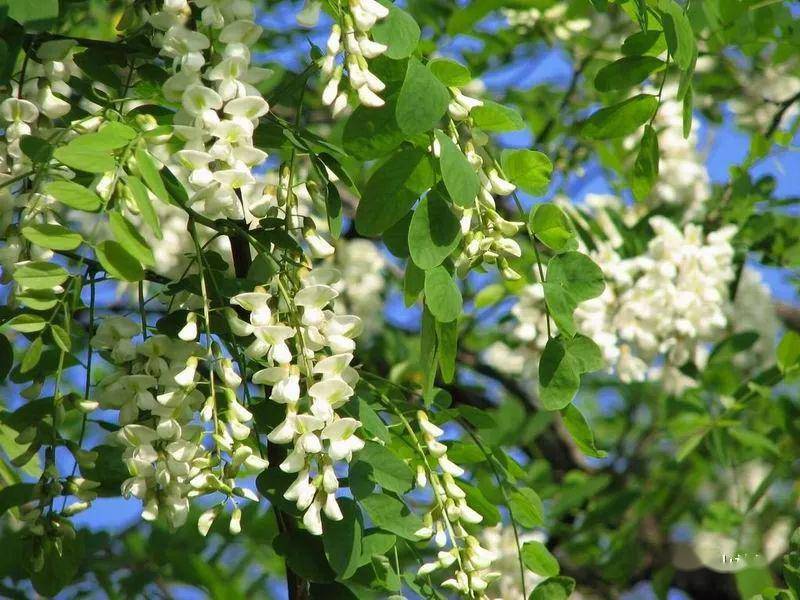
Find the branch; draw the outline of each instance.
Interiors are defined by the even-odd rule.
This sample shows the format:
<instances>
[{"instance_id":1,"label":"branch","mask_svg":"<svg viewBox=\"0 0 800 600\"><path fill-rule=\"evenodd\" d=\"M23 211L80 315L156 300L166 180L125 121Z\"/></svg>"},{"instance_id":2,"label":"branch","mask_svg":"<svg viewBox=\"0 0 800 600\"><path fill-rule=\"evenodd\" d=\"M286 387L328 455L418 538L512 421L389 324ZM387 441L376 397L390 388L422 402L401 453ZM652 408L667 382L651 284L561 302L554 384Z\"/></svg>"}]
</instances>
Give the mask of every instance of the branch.
<instances>
[{"instance_id":1,"label":"branch","mask_svg":"<svg viewBox=\"0 0 800 600\"><path fill-rule=\"evenodd\" d=\"M577 469L587 471L595 470L588 464L585 457L575 444L570 434L565 430L558 414L553 413L553 426L536 438L537 447L552 465L554 471L562 475L571 470ZM491 366L480 361L474 353L459 351L458 361L478 373L497 382L510 394L518 398L522 403L529 416L539 411L537 398L514 378L506 375ZM455 402L466 404L482 409L493 408L493 405L482 396L472 393L459 386L452 386L448 388ZM526 452L530 453L529 449L523 448Z\"/></svg>"},{"instance_id":2,"label":"branch","mask_svg":"<svg viewBox=\"0 0 800 600\"><path fill-rule=\"evenodd\" d=\"M800 332L800 308L781 302L777 302L775 305L775 310L777 315L788 329L798 332Z\"/></svg>"},{"instance_id":3,"label":"branch","mask_svg":"<svg viewBox=\"0 0 800 600\"><path fill-rule=\"evenodd\" d=\"M788 110L795 102L800 101L800 91L791 97L780 103L780 107L774 116L768 128L764 134L766 138L770 138L779 127L784 116Z\"/></svg>"},{"instance_id":4,"label":"branch","mask_svg":"<svg viewBox=\"0 0 800 600\"><path fill-rule=\"evenodd\" d=\"M231 248L235 274L238 279L246 279L252 260L249 241L235 231L229 231L228 237ZM297 574L285 562L288 596L289 600L310 600L310 592L308 582ZM290 515L286 514L273 504L279 532L289 534L296 530L295 524ZM285 459L287 454L285 449L278 444L267 443L267 459L270 465L280 465ZM240 225L241 229L246 230L244 225Z\"/></svg>"}]
</instances>

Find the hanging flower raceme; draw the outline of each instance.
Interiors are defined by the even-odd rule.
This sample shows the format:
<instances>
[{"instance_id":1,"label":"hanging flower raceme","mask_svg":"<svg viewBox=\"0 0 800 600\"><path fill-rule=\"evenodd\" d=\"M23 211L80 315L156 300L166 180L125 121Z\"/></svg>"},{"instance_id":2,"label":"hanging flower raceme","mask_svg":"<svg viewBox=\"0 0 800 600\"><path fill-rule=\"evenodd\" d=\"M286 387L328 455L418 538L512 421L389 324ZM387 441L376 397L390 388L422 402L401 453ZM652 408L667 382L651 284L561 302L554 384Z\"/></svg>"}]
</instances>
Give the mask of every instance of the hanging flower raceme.
<instances>
[{"instance_id":1,"label":"hanging flower raceme","mask_svg":"<svg viewBox=\"0 0 800 600\"><path fill-rule=\"evenodd\" d=\"M494 554L482 546L477 538L467 530L482 521L483 517L468 504L465 491L458 485L457 479L464 474L464 470L447 457L447 446L439 440L445 432L432 422L424 411L417 411L417 422L421 435L425 456L424 464L418 465L416 483L418 488L423 489L430 486L434 497L432 509L424 517L424 527L416 533L422 539L433 539L439 550L435 561L423 564L417 572L420 577L440 570L452 569L452 576L445 580L441 586L451 589L466 598L485 599L487 587L501 574L490 570Z\"/></svg>"},{"instance_id":2,"label":"hanging flower raceme","mask_svg":"<svg viewBox=\"0 0 800 600\"><path fill-rule=\"evenodd\" d=\"M265 161L268 155L253 145L253 134L259 119L269 111L269 105L253 85L267 77L267 70L251 66L251 48L259 39L262 28L253 22L253 7L250 1L224 2L190 1L166 2L161 11L151 16L150 23L162 32L155 36L154 42L160 46L161 55L171 61L173 74L162 86L166 98L182 105L173 118L175 134L184 142L182 150L161 157L171 171L189 190L189 203L198 211L212 219L222 216L239 219L245 214L239 195L241 190L256 183L251 170ZM192 4L202 9L201 20L220 44L213 46L207 34L190 29L184 24Z\"/></svg>"},{"instance_id":3,"label":"hanging flower raceme","mask_svg":"<svg viewBox=\"0 0 800 600\"><path fill-rule=\"evenodd\" d=\"M468 161L478 175L480 188L472 206L464 207L452 205L459 218L463 237L455 261L458 276L464 278L471 269L495 266L506 280L515 280L521 277L508 263L509 258L519 258L522 253L521 247L513 238L524 226L523 222L510 221L501 216L497 209L494 196L508 196L516 191L516 186L502 177L498 166L484 160L476 147L475 138L465 144L463 150ZM435 157L439 157L441 153L440 142L434 139L431 149ZM458 133L453 132L451 138L454 144L460 144Z\"/></svg>"},{"instance_id":4,"label":"hanging flower raceme","mask_svg":"<svg viewBox=\"0 0 800 600\"><path fill-rule=\"evenodd\" d=\"M236 400L235 389L240 381L226 358L217 358L214 365L204 364L219 373L221 384L209 383L213 393L206 399L199 386L205 383L199 368L200 362L206 358L203 350L187 332L178 340L162 335L152 336L138 344L132 339L142 331L138 325L123 317L110 317L102 322L92 340L92 347L101 351L119 368L99 382L96 398L102 408L118 410L121 428L110 441L123 447L122 457L131 475L122 485L122 496L139 498L143 503L143 519L153 520L163 513L172 527L183 525L189 513L189 498L217 492L224 494L237 509L237 498L258 499L251 491L237 485L236 479L243 464L256 471L267 467L266 461L253 454L252 449L242 442L252 433L247 425L253 416ZM208 436L213 437L214 453L203 441ZM207 430L198 419L198 415L214 426Z\"/></svg>"},{"instance_id":5,"label":"hanging flower raceme","mask_svg":"<svg viewBox=\"0 0 800 600\"><path fill-rule=\"evenodd\" d=\"M370 107L379 107L384 105L384 101L379 94L387 87L369 68L368 59L374 59L387 51L387 46L370 38L370 31L376 22L388 16L390 10L375 0L349 0L347 4L341 3L341 20L333 25L326 43L326 55L321 60L321 72L326 83L322 95L322 103L331 107L333 116L338 116L348 105L348 92L341 89L341 81L346 69L346 74L349 85L356 92L360 104ZM344 56L340 65L337 61L340 55Z\"/></svg>"},{"instance_id":6,"label":"hanging flower raceme","mask_svg":"<svg viewBox=\"0 0 800 600\"><path fill-rule=\"evenodd\" d=\"M234 297L231 302L249 312L248 322L242 321L232 308L228 313L229 326L236 334L254 338L244 353L266 367L252 375L252 383L271 387L269 400L285 405L285 419L266 436L269 442L291 446L287 457L279 466L284 472L297 474L296 479L285 492L284 497L294 502L303 513L303 524L314 535L322 534L322 514L334 521L343 517L335 497L339 484L335 469L338 463L348 463L365 442L355 434L361 424L357 419L341 416L337 411L351 399L359 376L350 365L355 347L354 338L361 332L361 322L357 317L337 314L328 308L338 293L327 285L309 285L278 301L279 296L261 288Z\"/></svg>"}]
</instances>

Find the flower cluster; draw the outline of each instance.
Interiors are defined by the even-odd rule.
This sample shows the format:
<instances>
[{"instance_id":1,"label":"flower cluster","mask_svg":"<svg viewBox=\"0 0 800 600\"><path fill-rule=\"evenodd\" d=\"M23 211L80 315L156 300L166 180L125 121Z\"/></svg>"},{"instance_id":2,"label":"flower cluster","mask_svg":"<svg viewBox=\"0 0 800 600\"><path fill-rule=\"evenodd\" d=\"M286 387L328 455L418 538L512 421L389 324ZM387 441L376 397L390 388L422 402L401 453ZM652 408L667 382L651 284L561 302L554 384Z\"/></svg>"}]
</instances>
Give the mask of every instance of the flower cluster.
<instances>
[{"instance_id":1,"label":"flower cluster","mask_svg":"<svg viewBox=\"0 0 800 600\"><path fill-rule=\"evenodd\" d=\"M718 339L725 330L730 303L727 297L727 286L734 278L732 238L736 228L728 226L705 235L699 226L689 223L682 230L665 217L655 216L648 221L655 233L644 254L623 260L610 243L599 243L597 250L591 252L592 258L604 269L607 285L602 295L579 305L575 313L577 328L598 343L608 364L624 382L660 379L667 388L677 391L691 383L678 369L690 359L701 367L705 358L705 345ZM538 356L547 340L544 298L540 282L523 289L512 313L518 320L512 336ZM497 367L503 366L506 353L496 346L493 353ZM656 366L661 356L665 358L663 367Z\"/></svg>"},{"instance_id":2,"label":"flower cluster","mask_svg":"<svg viewBox=\"0 0 800 600\"><path fill-rule=\"evenodd\" d=\"M501 573L501 577L492 584L490 590L497 593L498 598L525 598L521 583L521 576L524 576L525 590L528 594L540 583L546 579L528 569L524 569L524 575L520 574L519 557L519 544L524 544L532 541L546 543L547 537L542 531L526 532L519 532L518 538L511 526L504 524L498 524L497 526L483 529L481 540L484 546L496 556L494 567Z\"/></svg>"},{"instance_id":3,"label":"flower cluster","mask_svg":"<svg viewBox=\"0 0 800 600\"><path fill-rule=\"evenodd\" d=\"M285 419L268 434L267 439L272 443L292 446L287 457L278 467L285 472L298 474L285 493L285 498L294 502L303 513L303 522L308 531L316 536L322 533L322 514L332 520L342 520L342 514L335 497L339 484L335 469L337 462L350 462L353 454L365 445L355 432L362 425L357 419L340 416L336 411L352 398L359 376L350 365L355 347L353 339L360 333L361 322L358 317L337 314L327 308L338 294L332 287L323 285L311 285L300 289L291 297L285 294L282 308L277 301L278 295L261 288L235 296L232 303L250 313L248 321L243 321L232 308L227 312L228 322L235 335L253 337L244 354L266 366L252 375L252 383L271 386L269 399L286 407ZM289 316L290 326L281 321L281 315Z\"/></svg>"},{"instance_id":4,"label":"flower cluster","mask_svg":"<svg viewBox=\"0 0 800 600\"><path fill-rule=\"evenodd\" d=\"M524 223L505 220L497 210L494 195L507 196L517 190L515 185L503 178L497 166L481 157L475 145L475 138L465 144L464 152L469 162L478 174L480 182L480 189L472 207L454 207L459 217L463 238L455 262L458 276L464 278L471 269L494 265L505 279L512 280L520 279L520 275L509 266L508 257L521 257L521 248L513 238L523 227ZM440 145L436 139L431 147L435 156L440 155ZM456 136L453 143L459 143Z\"/></svg>"},{"instance_id":5,"label":"flower cluster","mask_svg":"<svg viewBox=\"0 0 800 600\"><path fill-rule=\"evenodd\" d=\"M432 422L424 411L418 411L417 420L426 451L435 461L435 469L425 460L425 464L417 467L417 488L426 488L429 481L434 497L434 504L430 512L424 516L424 527L416 533L422 539L432 538L440 550L435 561L423 564L417 572L420 577L442 569L453 569L453 576L443 582L442 586L453 590L466 597L481 599L487 598L486 591L490 583L499 577L499 573L490 570L495 555L482 546L479 540L468 532L467 527L481 522L483 517L467 504L465 491L457 484L456 478L464 475L464 470L448 458L446 445L438 440L445 432Z\"/></svg>"},{"instance_id":6,"label":"flower cluster","mask_svg":"<svg viewBox=\"0 0 800 600\"><path fill-rule=\"evenodd\" d=\"M384 100L378 95L386 88L382 80L370 71L367 59L377 58L387 50L387 46L370 39L370 31L377 21L388 16L390 10L375 0L349 0L347 4L341 4L340 23L334 23L326 44L326 54L321 63L321 72L327 82L321 96L323 104L331 107L333 117L338 115L348 106L348 93L339 89L345 66L350 87L355 90L362 105L370 107L379 107L384 105ZM337 58L344 53L343 64L337 64Z\"/></svg>"},{"instance_id":7,"label":"flower cluster","mask_svg":"<svg viewBox=\"0 0 800 600\"><path fill-rule=\"evenodd\" d=\"M36 135L46 138L54 133L54 121L66 115L71 105L59 96L70 96L71 89L66 80L79 71L71 57L74 42L70 40L53 40L42 43L38 48L35 57L28 60L21 84L13 83L10 96L0 103L0 122L4 131L4 139L0 139L0 184L5 184L0 190L0 231L5 231L12 222L15 208L22 209L20 223L26 223L36 218L53 219L49 216L41 217L42 209L49 204L49 199L37 189L25 190L12 180L25 175L32 167L31 158L25 154L20 142L24 136ZM7 281L24 250L24 244L16 234L9 234L5 245L0 251L0 264L3 268L3 281ZM30 249L31 258L46 260L52 256L52 251L35 246Z\"/></svg>"},{"instance_id":8,"label":"flower cluster","mask_svg":"<svg viewBox=\"0 0 800 600\"><path fill-rule=\"evenodd\" d=\"M160 55L172 60L174 74L163 83L163 94L167 100L180 103L181 108L173 118L175 134L184 142L183 148L175 154L168 167L190 192L189 202L209 217L244 218L244 209L236 192L256 183L251 170L262 163L268 155L253 146L253 133L260 117L269 111L268 103L253 86L267 75L267 70L250 66L251 46L259 40L262 29L253 22L253 6L249 1L219 2L208 0L175 0L164 3L162 10L150 16L150 23L161 32L155 36L154 44L160 47ZM208 34L189 29L185 24L191 13L192 4L202 9L201 22L207 28ZM215 55L211 41L212 36L222 50Z\"/></svg>"},{"instance_id":9,"label":"flower cluster","mask_svg":"<svg viewBox=\"0 0 800 600\"><path fill-rule=\"evenodd\" d=\"M206 362L204 349L194 341L198 331L191 318L178 339L156 334L137 344L133 339L142 331L137 324L123 317L109 317L102 322L91 342L93 348L104 352L109 361L119 367L99 382L96 398L102 408L118 410L121 428L114 436L114 441L123 447L123 459L131 475L122 485L122 496L140 498L143 504L142 518L153 521L162 513L173 527L181 526L187 518L190 498L216 492L224 494L234 505L230 528L236 534L240 529L236 497L258 500L254 492L236 485L236 478L243 466L258 470L266 468L267 462L256 455L246 441L252 432L248 424L253 415L236 399L235 390L242 381L227 358L218 358L204 365L209 370L206 381L199 371L201 361ZM204 440L210 434L215 444L214 453L205 447ZM209 431L201 423L213 423Z\"/></svg>"}]
</instances>

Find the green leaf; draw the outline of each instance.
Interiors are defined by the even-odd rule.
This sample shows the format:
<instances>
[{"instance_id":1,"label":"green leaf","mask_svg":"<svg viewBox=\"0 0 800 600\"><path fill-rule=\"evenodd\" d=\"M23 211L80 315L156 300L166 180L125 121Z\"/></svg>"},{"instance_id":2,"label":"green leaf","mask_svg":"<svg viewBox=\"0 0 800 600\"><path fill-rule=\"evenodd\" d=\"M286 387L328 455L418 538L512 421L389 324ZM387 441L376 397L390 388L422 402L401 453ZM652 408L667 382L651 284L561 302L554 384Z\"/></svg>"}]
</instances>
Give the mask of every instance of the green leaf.
<instances>
[{"instance_id":1,"label":"green leaf","mask_svg":"<svg viewBox=\"0 0 800 600\"><path fill-rule=\"evenodd\" d=\"M424 304L422 316L420 336L420 362L419 366L423 376L423 392L426 407L429 406L432 399L430 395L434 386L437 369L437 348L436 321L427 304Z\"/></svg>"},{"instance_id":2,"label":"green leaf","mask_svg":"<svg viewBox=\"0 0 800 600\"><path fill-rule=\"evenodd\" d=\"M371 495L359 501L375 525L404 539L415 541L419 539L415 534L423 525L422 519L410 511L404 503L388 495Z\"/></svg>"},{"instance_id":3,"label":"green leaf","mask_svg":"<svg viewBox=\"0 0 800 600\"><path fill-rule=\"evenodd\" d=\"M16 483L0 488L0 516L2 516L5 512L11 508L23 505L33 499L35 484L31 483Z\"/></svg>"},{"instance_id":4,"label":"green leaf","mask_svg":"<svg viewBox=\"0 0 800 600\"><path fill-rule=\"evenodd\" d=\"M122 483L131 476L123 459L123 449L119 446L99 445L92 448L91 451L97 453L97 457L94 462L94 468L82 467L81 472L84 477L101 484L96 490L98 494L104 497L111 497L118 496Z\"/></svg>"},{"instance_id":5,"label":"green leaf","mask_svg":"<svg viewBox=\"0 0 800 600\"><path fill-rule=\"evenodd\" d=\"M637 201L645 200L657 179L659 171L659 150L657 134L651 125L647 125L640 143L640 147L634 164L632 184L632 190Z\"/></svg>"},{"instance_id":6,"label":"green leaf","mask_svg":"<svg viewBox=\"0 0 800 600\"><path fill-rule=\"evenodd\" d=\"M406 136L399 128L395 114L397 105L397 94L385 98L385 105L377 108L360 105L355 109L345 123L342 136L344 149L355 158L359 160L370 160L384 156L395 150L405 140Z\"/></svg>"},{"instance_id":7,"label":"green leaf","mask_svg":"<svg viewBox=\"0 0 800 600\"><path fill-rule=\"evenodd\" d=\"M546 155L540 152L526 149L505 149L501 155L501 163L504 173L509 180L524 191L535 196L541 196L547 193L553 168L551 161Z\"/></svg>"},{"instance_id":8,"label":"green leaf","mask_svg":"<svg viewBox=\"0 0 800 600\"><path fill-rule=\"evenodd\" d=\"M55 158L64 164L74 169L91 173L104 173L114 170L116 163L114 156L110 152L103 150L99 150L87 145L75 142L81 138L76 138L73 141L62 147L56 149L53 154Z\"/></svg>"},{"instance_id":9,"label":"green leaf","mask_svg":"<svg viewBox=\"0 0 800 600\"><path fill-rule=\"evenodd\" d=\"M0 383L4 383L13 367L14 357L13 347L8 339L5 335L0 334Z\"/></svg>"},{"instance_id":10,"label":"green leaf","mask_svg":"<svg viewBox=\"0 0 800 600\"><path fill-rule=\"evenodd\" d=\"M73 250L82 244L83 240L81 235L62 226L54 224L46 224L42 223L23 227L21 231L23 236L32 243L44 248L55 250Z\"/></svg>"},{"instance_id":11,"label":"green leaf","mask_svg":"<svg viewBox=\"0 0 800 600\"><path fill-rule=\"evenodd\" d=\"M396 223L387 229L382 235L382 239L388 250L397 258L408 258L410 255L410 250L408 246L408 234L412 217L414 212L409 212L401 219Z\"/></svg>"},{"instance_id":12,"label":"green leaf","mask_svg":"<svg viewBox=\"0 0 800 600\"><path fill-rule=\"evenodd\" d=\"M129 254L138 259L141 263L151 266L155 266L155 259L152 251L144 239L130 222L120 212L111 212L108 214L110 227L116 242L120 244Z\"/></svg>"},{"instance_id":13,"label":"green leaf","mask_svg":"<svg viewBox=\"0 0 800 600\"><path fill-rule=\"evenodd\" d=\"M379 0L389 11L388 16L375 24L370 31L372 39L387 46L387 50L382 54L388 58L397 60L411 56L419 43L420 35L420 28L412 16L387 0Z\"/></svg>"},{"instance_id":14,"label":"green leaf","mask_svg":"<svg viewBox=\"0 0 800 600\"><path fill-rule=\"evenodd\" d=\"M334 239L339 239L342 229L342 202L337 187L331 182L327 182L325 198L326 215L329 231Z\"/></svg>"},{"instance_id":15,"label":"green leaf","mask_svg":"<svg viewBox=\"0 0 800 600\"><path fill-rule=\"evenodd\" d=\"M543 286L546 303L551 316L562 333L568 337L572 337L576 332L573 314L579 303L599 296L603 291L605 287L603 272L588 256L578 252L570 251L553 257L549 262L545 282Z\"/></svg>"},{"instance_id":16,"label":"green leaf","mask_svg":"<svg viewBox=\"0 0 800 600\"><path fill-rule=\"evenodd\" d=\"M20 149L35 163L40 163L48 161L52 155L53 151L53 147L50 143L43 139L32 135L25 135L20 140Z\"/></svg>"},{"instance_id":17,"label":"green leaf","mask_svg":"<svg viewBox=\"0 0 800 600\"><path fill-rule=\"evenodd\" d=\"M58 265L43 261L34 261L22 265L16 269L13 274L13 279L19 283L23 287L36 290L50 289L63 283L69 276L68 272Z\"/></svg>"},{"instance_id":18,"label":"green leaf","mask_svg":"<svg viewBox=\"0 0 800 600\"><path fill-rule=\"evenodd\" d=\"M549 339L540 360L539 367L539 390L542 407L546 410L561 410L571 403L580 388L580 378L582 374L603 368L604 364L602 354L598 346L589 338L580 334L571 339L560 337Z\"/></svg>"},{"instance_id":19,"label":"green leaf","mask_svg":"<svg viewBox=\"0 0 800 600\"><path fill-rule=\"evenodd\" d=\"M558 576L556 577L551 577L540 583L536 587L529 596L529 600L568 600L575 587L575 582L572 578L564 576Z\"/></svg>"},{"instance_id":20,"label":"green leaf","mask_svg":"<svg viewBox=\"0 0 800 600\"><path fill-rule=\"evenodd\" d=\"M408 244L410 255L415 264L422 269L427 270L439 265L452 253L462 238L459 220L453 213L449 205L435 189L421 201L413 214L408 231Z\"/></svg>"},{"instance_id":21,"label":"green leaf","mask_svg":"<svg viewBox=\"0 0 800 600\"><path fill-rule=\"evenodd\" d=\"M664 65L663 61L653 56L626 56L600 69L595 77L594 85L597 90L603 92L628 89L641 83L651 74Z\"/></svg>"},{"instance_id":22,"label":"green leaf","mask_svg":"<svg viewBox=\"0 0 800 600\"><path fill-rule=\"evenodd\" d=\"M299 530L290 532L281 532L273 541L273 547L276 553L284 558L289 568L300 577L312 582L326 583L334 580L336 575L328 563L324 549L323 540L305 531Z\"/></svg>"},{"instance_id":23,"label":"green leaf","mask_svg":"<svg viewBox=\"0 0 800 600\"><path fill-rule=\"evenodd\" d=\"M443 181L450 197L455 204L464 207L472 206L480 190L480 181L478 175L473 168L460 148L445 134L440 130L436 130L435 135L440 147L440 154L439 163Z\"/></svg>"},{"instance_id":24,"label":"green leaf","mask_svg":"<svg viewBox=\"0 0 800 600\"><path fill-rule=\"evenodd\" d=\"M640 31L628 37L624 42L621 49L622 53L627 56L645 55L658 56L664 52L667 47L665 38L660 30L648 30L646 31Z\"/></svg>"},{"instance_id":25,"label":"green leaf","mask_svg":"<svg viewBox=\"0 0 800 600\"><path fill-rule=\"evenodd\" d=\"M84 134L72 140L69 145L85 150L105 153L125 147L137 136L135 130L121 123L109 123L97 132Z\"/></svg>"},{"instance_id":26,"label":"green leaf","mask_svg":"<svg viewBox=\"0 0 800 600\"><path fill-rule=\"evenodd\" d=\"M111 276L117 279L132 282L141 281L144 277L144 272L141 265L137 259L126 251L120 244L114 241L109 240L98 244L95 248L95 252L99 261L107 273Z\"/></svg>"},{"instance_id":27,"label":"green leaf","mask_svg":"<svg viewBox=\"0 0 800 600\"><path fill-rule=\"evenodd\" d=\"M695 36L690 22L684 11L683 7L673 0L658 0L658 7L663 13L663 23L665 36L670 53L680 69L685 70L689 69L693 62L697 51Z\"/></svg>"},{"instance_id":28,"label":"green leaf","mask_svg":"<svg viewBox=\"0 0 800 600\"><path fill-rule=\"evenodd\" d=\"M693 88L690 84L683 99L682 110L682 131L684 139L688 139L692 129L693 111Z\"/></svg>"},{"instance_id":29,"label":"green leaf","mask_svg":"<svg viewBox=\"0 0 800 600\"><path fill-rule=\"evenodd\" d=\"M544 521L543 505L541 500L534 490L527 487L522 487L517 489L512 490L509 497L509 508L513 514L514 520L523 527L528 528L533 528L542 525Z\"/></svg>"},{"instance_id":30,"label":"green leaf","mask_svg":"<svg viewBox=\"0 0 800 600\"><path fill-rule=\"evenodd\" d=\"M50 326L53 339L58 347L65 352L70 352L71 348L71 341L68 333L60 326L55 323Z\"/></svg>"},{"instance_id":31,"label":"green leaf","mask_svg":"<svg viewBox=\"0 0 800 600\"><path fill-rule=\"evenodd\" d=\"M405 79L401 88L396 108L396 119L401 130L409 136L428 131L438 123L447 110L450 99L450 93L434 74L416 58L410 58Z\"/></svg>"},{"instance_id":32,"label":"green leaf","mask_svg":"<svg viewBox=\"0 0 800 600\"><path fill-rule=\"evenodd\" d=\"M356 461L366 463L370 468L370 479L379 485L384 489L401 494L408 492L413 484L414 473L406 463L387 447L375 442L367 441L363 449L356 454Z\"/></svg>"},{"instance_id":33,"label":"green leaf","mask_svg":"<svg viewBox=\"0 0 800 600\"><path fill-rule=\"evenodd\" d=\"M391 439L391 435L387 427L379 415L369 404L364 398L356 397L348 406L353 409L356 417L362 424L363 430L372 436L376 437L385 443L389 443Z\"/></svg>"},{"instance_id":34,"label":"green leaf","mask_svg":"<svg viewBox=\"0 0 800 600\"><path fill-rule=\"evenodd\" d=\"M340 521L325 520L322 537L325 554L331 567L338 576L343 579L349 578L359 566L359 561L362 555L362 546L363 528L361 514L354 501L349 498L338 498L337 501L341 510L343 517Z\"/></svg>"},{"instance_id":35,"label":"green leaf","mask_svg":"<svg viewBox=\"0 0 800 600\"><path fill-rule=\"evenodd\" d=\"M92 212L98 211L103 204L103 200L97 194L78 184L70 181L55 181L46 185L44 189L47 194L51 195L63 204L72 208L83 211Z\"/></svg>"},{"instance_id":36,"label":"green leaf","mask_svg":"<svg viewBox=\"0 0 800 600\"><path fill-rule=\"evenodd\" d=\"M130 176L127 179L127 183L131 191L133 199L145 224L152 230L157 239L161 240L163 237L158 216L150 200L147 188L138 177Z\"/></svg>"},{"instance_id":37,"label":"green leaf","mask_svg":"<svg viewBox=\"0 0 800 600\"><path fill-rule=\"evenodd\" d=\"M32 333L42 330L46 324L45 320L40 315L22 313L16 316L11 319L4 324L4 327L8 327L22 333Z\"/></svg>"},{"instance_id":38,"label":"green leaf","mask_svg":"<svg viewBox=\"0 0 800 600\"><path fill-rule=\"evenodd\" d=\"M605 451L600 450L596 447L594 435L589 425L584 416L579 409L572 404L568 404L562 411L562 418L565 426L575 441L579 448L585 455L596 458L603 458L608 455Z\"/></svg>"},{"instance_id":39,"label":"green leaf","mask_svg":"<svg viewBox=\"0 0 800 600\"><path fill-rule=\"evenodd\" d=\"M54 25L59 15L59 4L58 0L8 0L8 17L23 25L28 29L35 29L42 30Z\"/></svg>"},{"instance_id":40,"label":"green leaf","mask_svg":"<svg viewBox=\"0 0 800 600\"><path fill-rule=\"evenodd\" d=\"M114 149L124 147L132 141L137 138L138 134L135 129L121 122L114 121L108 122L98 131L96 135L100 136L99 143L110 149Z\"/></svg>"},{"instance_id":41,"label":"green leaf","mask_svg":"<svg viewBox=\"0 0 800 600\"><path fill-rule=\"evenodd\" d=\"M458 318L462 312L463 302L460 290L450 274L443 266L438 266L425 272L425 281L424 288L426 305L438 322L449 322Z\"/></svg>"},{"instance_id":42,"label":"green leaf","mask_svg":"<svg viewBox=\"0 0 800 600\"><path fill-rule=\"evenodd\" d=\"M446 323L442 323L437 321L436 326L439 353L438 356L440 369L443 381L446 383L452 382L455 373L458 338L458 319Z\"/></svg>"},{"instance_id":43,"label":"green leaf","mask_svg":"<svg viewBox=\"0 0 800 600\"><path fill-rule=\"evenodd\" d=\"M33 369L39 362L41 358L43 349L43 342L41 337L37 337L29 346L23 355L19 368L21 373L25 373Z\"/></svg>"},{"instance_id":44,"label":"green leaf","mask_svg":"<svg viewBox=\"0 0 800 600\"><path fill-rule=\"evenodd\" d=\"M425 272L418 267L410 259L406 264L403 283L404 304L409 307L415 304L420 294L424 290Z\"/></svg>"},{"instance_id":45,"label":"green leaf","mask_svg":"<svg viewBox=\"0 0 800 600\"><path fill-rule=\"evenodd\" d=\"M779 457L781 452L778 446L770 439L763 434L740 427L732 427L727 430L731 436L748 449L770 454L774 457Z\"/></svg>"},{"instance_id":46,"label":"green leaf","mask_svg":"<svg viewBox=\"0 0 800 600\"><path fill-rule=\"evenodd\" d=\"M482 106L477 106L469 112L476 126L486 131L493 132L506 132L517 131L525 128L525 123L520 114L515 110L492 101L484 100Z\"/></svg>"},{"instance_id":47,"label":"green leaf","mask_svg":"<svg viewBox=\"0 0 800 600\"><path fill-rule=\"evenodd\" d=\"M521 553L522 560L526 567L536 574L545 577L552 577L559 574L560 568L557 560L549 551L544 544L538 541L531 541L525 543L522 548Z\"/></svg>"},{"instance_id":48,"label":"green leaf","mask_svg":"<svg viewBox=\"0 0 800 600\"><path fill-rule=\"evenodd\" d=\"M449 58L434 58L428 63L428 67L433 74L448 87L461 87L469 84L472 80L472 76L469 69L465 66Z\"/></svg>"},{"instance_id":49,"label":"green leaf","mask_svg":"<svg viewBox=\"0 0 800 600\"><path fill-rule=\"evenodd\" d=\"M23 290L17 293L17 299L25 306L33 310L42 311L46 311L51 309L59 302L59 297L54 290L49 289L45 290Z\"/></svg>"},{"instance_id":50,"label":"green leaf","mask_svg":"<svg viewBox=\"0 0 800 600\"><path fill-rule=\"evenodd\" d=\"M402 149L390 157L372 174L364 189L356 214L355 223L357 231L364 236L377 236L402 219L411 209L417 198L433 186L435 182L435 174L429 153L419 148Z\"/></svg>"},{"instance_id":51,"label":"green leaf","mask_svg":"<svg viewBox=\"0 0 800 600\"><path fill-rule=\"evenodd\" d=\"M373 555L384 555L396 544L396 536L377 529L367 529L362 539L362 555L359 561L360 566L370 563Z\"/></svg>"},{"instance_id":52,"label":"green leaf","mask_svg":"<svg viewBox=\"0 0 800 600\"><path fill-rule=\"evenodd\" d=\"M73 582L78 572L79 567L83 558L84 550L81 542L82 536L75 539L65 536L59 539L61 543L58 549L54 544L45 544L43 567L40 571L32 573L31 580L36 591L44 597L54 597L65 587Z\"/></svg>"},{"instance_id":53,"label":"green leaf","mask_svg":"<svg viewBox=\"0 0 800 600\"><path fill-rule=\"evenodd\" d=\"M155 162L147 150L141 148L137 148L135 154L135 160L142 178L149 189L162 201L168 203L170 202L170 198Z\"/></svg>"},{"instance_id":54,"label":"green leaf","mask_svg":"<svg viewBox=\"0 0 800 600\"><path fill-rule=\"evenodd\" d=\"M791 369L800 365L800 334L794 331L787 331L778 345L777 350L777 364L781 372L785 373Z\"/></svg>"},{"instance_id":55,"label":"green leaf","mask_svg":"<svg viewBox=\"0 0 800 600\"><path fill-rule=\"evenodd\" d=\"M581 128L581 134L585 137L592 140L603 140L623 137L632 133L653 117L658 105L658 100L656 96L647 94L641 94L617 104L601 109L593 114L586 120Z\"/></svg>"},{"instance_id":56,"label":"green leaf","mask_svg":"<svg viewBox=\"0 0 800 600\"><path fill-rule=\"evenodd\" d=\"M577 247L576 235L569 219L560 207L552 203L542 203L535 206L531 211L529 217L529 226L536 238L548 247L557 252L573 249Z\"/></svg>"},{"instance_id":57,"label":"green leaf","mask_svg":"<svg viewBox=\"0 0 800 600\"><path fill-rule=\"evenodd\" d=\"M496 304L506 296L506 289L504 285L497 283L491 284L483 288L475 295L474 302L476 308L484 308L492 306Z\"/></svg>"}]
</instances>

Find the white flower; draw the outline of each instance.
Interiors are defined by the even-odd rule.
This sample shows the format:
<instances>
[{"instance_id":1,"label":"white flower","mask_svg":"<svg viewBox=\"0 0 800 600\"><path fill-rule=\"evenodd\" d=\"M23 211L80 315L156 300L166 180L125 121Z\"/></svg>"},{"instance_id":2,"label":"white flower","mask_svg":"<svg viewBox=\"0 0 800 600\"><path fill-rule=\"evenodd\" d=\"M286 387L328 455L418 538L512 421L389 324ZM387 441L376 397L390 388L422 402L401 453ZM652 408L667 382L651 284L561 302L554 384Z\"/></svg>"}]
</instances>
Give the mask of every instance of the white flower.
<instances>
[{"instance_id":1,"label":"white flower","mask_svg":"<svg viewBox=\"0 0 800 600\"><path fill-rule=\"evenodd\" d=\"M326 426L320 435L321 439L328 442L328 447L327 452L332 460L345 460L349 462L352 458L352 454L360 450L364 447L364 442L355 435L355 431L361 426L361 422L355 419L347 417L348 418L341 418Z\"/></svg>"}]
</instances>

